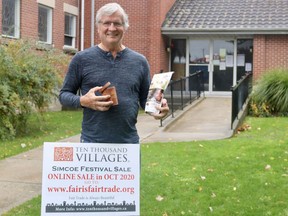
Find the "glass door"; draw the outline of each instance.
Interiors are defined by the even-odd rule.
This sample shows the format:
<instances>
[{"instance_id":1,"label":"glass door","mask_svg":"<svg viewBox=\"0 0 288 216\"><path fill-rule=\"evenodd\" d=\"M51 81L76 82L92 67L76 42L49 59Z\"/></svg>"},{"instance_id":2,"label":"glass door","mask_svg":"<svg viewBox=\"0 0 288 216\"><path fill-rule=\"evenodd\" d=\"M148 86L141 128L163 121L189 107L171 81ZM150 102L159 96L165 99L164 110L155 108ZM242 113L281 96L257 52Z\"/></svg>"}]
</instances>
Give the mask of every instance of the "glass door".
<instances>
[{"instance_id":1,"label":"glass door","mask_svg":"<svg viewBox=\"0 0 288 216\"><path fill-rule=\"evenodd\" d=\"M252 71L253 63L253 39L212 38L201 39L193 38L191 37L187 43L187 55L183 54L184 48L184 44L180 45L181 49L174 53L172 51L172 59L174 63L172 66L180 72L181 76L192 74L200 70L204 72L204 89L207 93L211 93L227 95L231 93L231 87L236 84L239 79L248 72ZM185 61L188 66L184 65ZM185 67L187 71L185 74Z\"/></svg>"},{"instance_id":2,"label":"glass door","mask_svg":"<svg viewBox=\"0 0 288 216\"><path fill-rule=\"evenodd\" d=\"M233 84L234 62L234 40L214 40L213 43L213 67L212 90L215 91L230 91Z\"/></svg>"},{"instance_id":3,"label":"glass door","mask_svg":"<svg viewBox=\"0 0 288 216\"><path fill-rule=\"evenodd\" d=\"M209 40L190 40L189 47L189 73L190 75L200 70L203 71L204 85L204 90L207 91L209 90L209 67L210 59L209 55L210 51L209 46Z\"/></svg>"}]
</instances>

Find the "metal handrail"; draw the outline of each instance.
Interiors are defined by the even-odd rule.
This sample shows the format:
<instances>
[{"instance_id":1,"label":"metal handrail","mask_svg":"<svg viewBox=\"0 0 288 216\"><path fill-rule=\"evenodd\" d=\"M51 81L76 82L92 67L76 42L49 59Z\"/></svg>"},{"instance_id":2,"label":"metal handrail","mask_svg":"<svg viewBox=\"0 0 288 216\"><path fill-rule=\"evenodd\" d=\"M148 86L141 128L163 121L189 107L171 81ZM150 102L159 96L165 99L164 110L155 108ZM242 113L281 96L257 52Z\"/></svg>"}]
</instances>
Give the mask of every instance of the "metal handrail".
<instances>
[{"instance_id":1,"label":"metal handrail","mask_svg":"<svg viewBox=\"0 0 288 216\"><path fill-rule=\"evenodd\" d=\"M233 125L234 121L238 119L238 115L243 108L248 98L252 91L252 72L248 73L239 80L236 85L231 87L232 95L232 99L231 122L231 129L233 129Z\"/></svg>"},{"instance_id":2,"label":"metal handrail","mask_svg":"<svg viewBox=\"0 0 288 216\"><path fill-rule=\"evenodd\" d=\"M202 92L204 96L204 90L203 71L198 71L186 77L183 77L177 80L173 81L170 82L165 92L164 91L165 97L166 99L167 97L169 107L170 109L168 115L164 118L160 120L160 126L163 126L163 122L167 117L172 116L174 119L174 115L177 110L182 110L189 104L190 104L201 96Z\"/></svg>"}]
</instances>

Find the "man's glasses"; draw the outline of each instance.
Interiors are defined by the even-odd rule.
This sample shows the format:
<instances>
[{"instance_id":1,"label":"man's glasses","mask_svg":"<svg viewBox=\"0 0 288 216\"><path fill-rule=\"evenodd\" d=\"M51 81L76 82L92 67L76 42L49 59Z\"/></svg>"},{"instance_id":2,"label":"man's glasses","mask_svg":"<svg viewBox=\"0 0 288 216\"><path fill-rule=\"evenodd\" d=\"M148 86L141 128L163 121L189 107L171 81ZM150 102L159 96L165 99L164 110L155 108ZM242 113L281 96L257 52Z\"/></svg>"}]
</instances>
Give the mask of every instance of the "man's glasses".
<instances>
[{"instance_id":1,"label":"man's glasses","mask_svg":"<svg viewBox=\"0 0 288 216\"><path fill-rule=\"evenodd\" d=\"M107 28L111 26L112 23L114 27L118 28L123 26L124 24L123 23L115 22L101 22L100 20L99 24L100 23L105 27Z\"/></svg>"}]
</instances>

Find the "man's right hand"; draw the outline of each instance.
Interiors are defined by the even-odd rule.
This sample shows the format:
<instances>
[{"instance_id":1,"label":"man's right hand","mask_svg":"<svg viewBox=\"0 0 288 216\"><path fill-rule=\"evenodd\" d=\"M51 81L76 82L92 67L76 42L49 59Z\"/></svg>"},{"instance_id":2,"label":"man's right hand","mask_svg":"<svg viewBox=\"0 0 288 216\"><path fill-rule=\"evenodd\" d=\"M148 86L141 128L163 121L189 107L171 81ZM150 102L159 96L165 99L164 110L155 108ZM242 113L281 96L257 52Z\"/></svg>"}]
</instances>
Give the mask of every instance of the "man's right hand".
<instances>
[{"instance_id":1,"label":"man's right hand","mask_svg":"<svg viewBox=\"0 0 288 216\"><path fill-rule=\"evenodd\" d=\"M110 109L110 108L113 104L113 102L108 99L110 99L110 95L101 96L97 96L95 93L102 89L102 87L95 87L91 89L86 93L86 94L80 97L80 102L81 106L89 108L94 110L101 111L106 111Z\"/></svg>"}]
</instances>

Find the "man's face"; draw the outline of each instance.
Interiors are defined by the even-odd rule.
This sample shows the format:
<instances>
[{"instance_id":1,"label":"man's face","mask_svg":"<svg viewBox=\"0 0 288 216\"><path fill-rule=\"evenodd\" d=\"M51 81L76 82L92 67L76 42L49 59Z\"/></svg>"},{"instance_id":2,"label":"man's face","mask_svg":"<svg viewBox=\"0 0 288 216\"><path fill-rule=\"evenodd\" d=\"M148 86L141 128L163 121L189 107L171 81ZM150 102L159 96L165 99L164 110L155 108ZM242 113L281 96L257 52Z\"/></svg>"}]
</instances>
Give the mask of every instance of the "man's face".
<instances>
[{"instance_id":1,"label":"man's face","mask_svg":"<svg viewBox=\"0 0 288 216\"><path fill-rule=\"evenodd\" d=\"M109 16L103 16L98 26L98 32L101 42L105 45L110 47L111 46L119 46L121 43L122 39L124 35L124 23L121 15L117 12Z\"/></svg>"}]
</instances>

